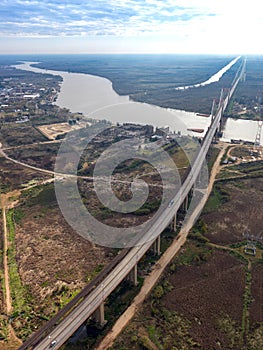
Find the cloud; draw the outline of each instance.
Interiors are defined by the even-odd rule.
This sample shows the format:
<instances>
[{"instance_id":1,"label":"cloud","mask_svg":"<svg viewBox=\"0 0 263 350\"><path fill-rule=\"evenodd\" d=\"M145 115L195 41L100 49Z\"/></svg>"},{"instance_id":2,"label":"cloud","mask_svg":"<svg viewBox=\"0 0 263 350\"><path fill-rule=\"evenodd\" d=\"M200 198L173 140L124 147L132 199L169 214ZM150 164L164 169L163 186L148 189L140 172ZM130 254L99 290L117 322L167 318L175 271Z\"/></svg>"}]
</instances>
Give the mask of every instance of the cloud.
<instances>
[{"instance_id":1,"label":"cloud","mask_svg":"<svg viewBox=\"0 0 263 350\"><path fill-rule=\"evenodd\" d=\"M261 33L263 32L263 17L261 9L261 3L257 0L244 1L236 0L118 0L95 0L91 1L83 0L0 0L0 37L35 38L51 37L50 38L77 37L90 39L94 37L111 37L127 39L134 44L134 38L147 48L150 42L153 47L159 46L168 50L176 43L178 49L201 51L205 49L209 52L218 49L228 51L233 48L237 51L243 47L259 47ZM146 43L142 44L141 38L145 38Z\"/></svg>"},{"instance_id":2,"label":"cloud","mask_svg":"<svg viewBox=\"0 0 263 350\"><path fill-rule=\"evenodd\" d=\"M8 35L12 36L18 33L25 36L32 35L32 29L36 36L41 35L46 31L47 35L59 36L62 32L66 31L69 35L77 35L80 31L85 32L89 35L100 34L121 35L125 36L131 33L138 35L147 33L158 32L160 28L168 23L175 23L181 21L189 21L196 17L202 17L205 15L195 10L196 8L187 8L176 1L168 1L149 0L145 1L125 0L99 0L91 2L87 2L83 0L75 1L58 1L54 0L50 1L45 0L39 1L33 0L21 1L23 0L7 1L3 0L0 4L0 33L3 35ZM42 17L41 25L39 25L39 33L36 29L36 25L34 18ZM50 28L54 29L53 33Z\"/></svg>"}]
</instances>

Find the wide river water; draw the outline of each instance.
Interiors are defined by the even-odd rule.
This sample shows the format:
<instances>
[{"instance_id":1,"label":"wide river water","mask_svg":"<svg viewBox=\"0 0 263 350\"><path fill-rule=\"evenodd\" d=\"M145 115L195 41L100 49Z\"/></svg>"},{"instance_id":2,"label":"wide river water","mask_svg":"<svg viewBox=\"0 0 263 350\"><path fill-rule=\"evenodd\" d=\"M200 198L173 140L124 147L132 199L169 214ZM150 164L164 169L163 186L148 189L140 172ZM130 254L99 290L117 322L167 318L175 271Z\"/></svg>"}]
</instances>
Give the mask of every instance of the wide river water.
<instances>
[{"instance_id":1,"label":"wide river water","mask_svg":"<svg viewBox=\"0 0 263 350\"><path fill-rule=\"evenodd\" d=\"M180 131L184 134L189 134L197 136L203 136L203 134L197 133L191 133L187 128L197 128L207 130L210 123L210 117L203 117L199 116L195 113L171 109L167 109L151 105L130 100L128 96L120 96L112 89L112 84L108 79L87 74L77 73L71 73L59 71L47 70L36 68L31 66L32 62L27 62L14 66L20 69L32 71L38 73L43 73L56 75L60 75L63 79L60 92L56 101L57 106L68 108L70 111L83 113L86 116L97 119L105 119L115 123L122 123L129 122L133 123L150 124L158 127L169 126L172 131ZM257 128L257 122L246 120L235 120L229 118L226 123L222 139L224 141L229 141L232 139L240 139L248 141L254 141L256 136Z\"/></svg>"}]
</instances>

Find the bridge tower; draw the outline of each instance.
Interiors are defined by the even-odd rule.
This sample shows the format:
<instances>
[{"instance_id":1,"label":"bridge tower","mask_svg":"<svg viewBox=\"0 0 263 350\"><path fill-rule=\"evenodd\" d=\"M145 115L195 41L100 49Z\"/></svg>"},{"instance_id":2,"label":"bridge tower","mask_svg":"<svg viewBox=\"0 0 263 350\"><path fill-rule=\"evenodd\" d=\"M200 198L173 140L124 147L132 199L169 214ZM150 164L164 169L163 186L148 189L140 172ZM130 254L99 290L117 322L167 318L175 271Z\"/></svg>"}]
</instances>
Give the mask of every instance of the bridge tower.
<instances>
[{"instance_id":1,"label":"bridge tower","mask_svg":"<svg viewBox=\"0 0 263 350\"><path fill-rule=\"evenodd\" d=\"M127 280L133 285L136 286L138 285L138 266L136 263L130 272L127 276Z\"/></svg>"},{"instance_id":2,"label":"bridge tower","mask_svg":"<svg viewBox=\"0 0 263 350\"><path fill-rule=\"evenodd\" d=\"M214 135L213 139L213 143L217 143L217 142L222 135L222 119L224 100L224 88L221 88L219 100L214 100L213 103L212 108L212 112L215 108L215 104L216 106L216 110L215 115L220 112L220 122L218 127ZM213 119L213 115L211 119L211 124L212 124L214 117Z\"/></svg>"},{"instance_id":3,"label":"bridge tower","mask_svg":"<svg viewBox=\"0 0 263 350\"><path fill-rule=\"evenodd\" d=\"M214 118L214 114L215 110L214 112L215 106L215 102L216 102L214 98L213 101L210 114L211 118L211 124Z\"/></svg>"},{"instance_id":4,"label":"bridge tower","mask_svg":"<svg viewBox=\"0 0 263 350\"><path fill-rule=\"evenodd\" d=\"M161 254L161 235L158 235L158 236L155 240L153 244L153 250L154 254L158 256L159 255Z\"/></svg>"},{"instance_id":5,"label":"bridge tower","mask_svg":"<svg viewBox=\"0 0 263 350\"><path fill-rule=\"evenodd\" d=\"M263 121L259 120L261 121L258 121L257 133L256 134L254 145L254 149L256 149L260 148L261 134L263 123Z\"/></svg>"},{"instance_id":6,"label":"bridge tower","mask_svg":"<svg viewBox=\"0 0 263 350\"><path fill-rule=\"evenodd\" d=\"M243 62L242 73L240 81L243 82L247 81L246 80L246 62L247 58L245 57Z\"/></svg>"},{"instance_id":7,"label":"bridge tower","mask_svg":"<svg viewBox=\"0 0 263 350\"><path fill-rule=\"evenodd\" d=\"M222 87L221 89L219 101L219 107L220 107L223 101L224 92L224 88Z\"/></svg>"},{"instance_id":8,"label":"bridge tower","mask_svg":"<svg viewBox=\"0 0 263 350\"><path fill-rule=\"evenodd\" d=\"M95 322L98 328L103 328L107 322L105 318L104 303L103 301L95 311L92 316L92 318Z\"/></svg>"}]
</instances>

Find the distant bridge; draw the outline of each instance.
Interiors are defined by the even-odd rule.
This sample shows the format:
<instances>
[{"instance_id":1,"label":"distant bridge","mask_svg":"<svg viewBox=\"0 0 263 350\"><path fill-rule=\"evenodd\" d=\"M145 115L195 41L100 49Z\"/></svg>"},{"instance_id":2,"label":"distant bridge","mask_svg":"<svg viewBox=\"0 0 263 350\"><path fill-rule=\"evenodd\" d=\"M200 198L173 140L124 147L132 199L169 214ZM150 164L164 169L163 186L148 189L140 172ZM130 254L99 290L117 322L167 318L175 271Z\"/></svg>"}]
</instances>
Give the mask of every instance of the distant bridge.
<instances>
[{"instance_id":1,"label":"distant bridge","mask_svg":"<svg viewBox=\"0 0 263 350\"><path fill-rule=\"evenodd\" d=\"M212 118L211 124L206 133L203 139L201 147L182 185L180 190L173 199L173 204L168 207L164 208L159 217L155 221L150 228L146 228L143 238L137 243L138 245L132 248L122 250L120 254L86 287L67 305L60 311L38 331L31 336L25 343L20 346L19 350L33 349L40 350L49 348L52 340L57 340L54 348L58 348L63 345L89 317L94 316L101 325L105 324L104 313L104 302L116 287L128 276L133 283L137 285L137 264L147 251L154 245L155 253L160 255L160 234L172 223L176 223L177 212L182 205L187 205L188 199L194 185L200 173L202 166L206 159L206 155L213 140L221 130L221 126L222 116L239 82L244 77L246 60L244 59L236 76L232 84L225 97L222 94L216 111ZM157 237L154 241L150 238Z\"/></svg>"}]
</instances>

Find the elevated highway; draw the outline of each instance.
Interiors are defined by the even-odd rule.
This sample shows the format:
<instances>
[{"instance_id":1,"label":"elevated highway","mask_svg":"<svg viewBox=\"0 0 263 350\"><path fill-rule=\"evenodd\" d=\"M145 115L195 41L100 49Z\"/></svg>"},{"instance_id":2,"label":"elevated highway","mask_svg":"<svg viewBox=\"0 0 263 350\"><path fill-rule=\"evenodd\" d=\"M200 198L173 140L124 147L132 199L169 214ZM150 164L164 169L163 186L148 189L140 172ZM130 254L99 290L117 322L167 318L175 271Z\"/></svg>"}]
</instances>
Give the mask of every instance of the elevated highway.
<instances>
[{"instance_id":1,"label":"elevated highway","mask_svg":"<svg viewBox=\"0 0 263 350\"><path fill-rule=\"evenodd\" d=\"M173 200L173 204L168 207L164 208L160 215L151 226L146 228L142 239L138 242L136 246L128 250L123 251L108 268L107 272L103 271L103 277L98 277L86 291L83 295L72 300L66 311L62 309L59 314L52 319L41 329L29 339L19 348L20 350L31 349L41 350L50 348L51 341L56 341L53 348L57 349L70 338L75 331L90 317L97 311L101 312L102 322L103 324L103 306L105 300L112 292L133 270L136 275L137 269L137 264L154 243L153 236L159 238L164 229L172 222L178 210L191 191L198 177L206 158L207 153L214 137L220 129L221 118L244 72L245 66L245 60L241 64L239 73L233 82L225 98L220 100L217 111L213 117L211 124L203 140L200 151L196 156L191 168L181 187L180 191L176 195Z\"/></svg>"}]
</instances>

